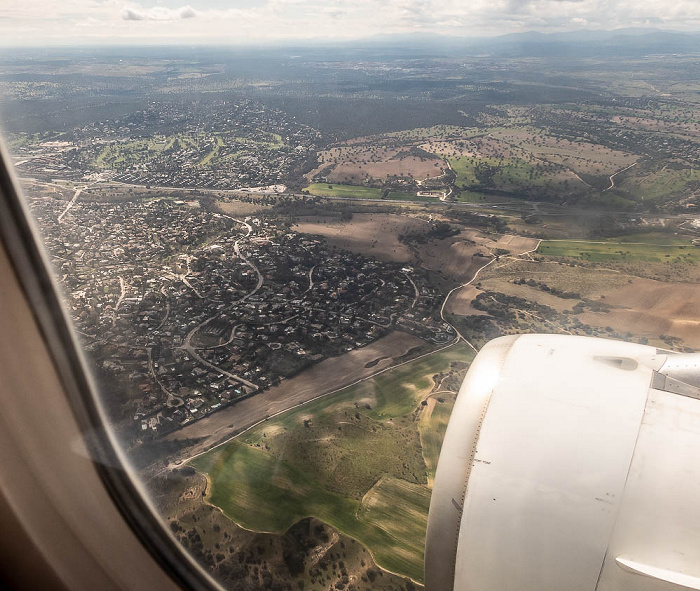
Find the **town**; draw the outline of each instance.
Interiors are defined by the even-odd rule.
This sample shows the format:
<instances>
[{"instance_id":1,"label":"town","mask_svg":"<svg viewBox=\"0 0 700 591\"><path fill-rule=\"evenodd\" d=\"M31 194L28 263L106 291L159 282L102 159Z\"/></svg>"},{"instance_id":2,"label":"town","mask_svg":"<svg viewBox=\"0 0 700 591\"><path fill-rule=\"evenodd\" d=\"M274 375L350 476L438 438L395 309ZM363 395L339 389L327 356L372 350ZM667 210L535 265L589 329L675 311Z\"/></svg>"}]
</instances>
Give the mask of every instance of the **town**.
<instances>
[{"instance_id":1,"label":"town","mask_svg":"<svg viewBox=\"0 0 700 591\"><path fill-rule=\"evenodd\" d=\"M455 337L452 327L441 321L435 311L442 301L438 290L430 287L425 273L410 267L378 261L329 246L322 240L288 230L283 224L255 217L238 219L201 207L199 202L162 199L121 203L81 202L62 215L66 202L42 197L31 202L42 228L76 326L104 384L119 384L119 420L123 432L150 435L163 434L274 385L314 363L368 344L397 327L435 344L445 344Z\"/></svg>"},{"instance_id":2,"label":"town","mask_svg":"<svg viewBox=\"0 0 700 591\"><path fill-rule=\"evenodd\" d=\"M318 132L276 109L267 108L250 100L237 101L150 103L146 108L115 119L89 123L41 142L25 135L15 138L13 149L19 159L16 165L21 173L38 178L50 178L56 175L68 180L116 181L136 185L170 186L225 189L268 186L286 183L310 159L315 160Z\"/></svg>"}]
</instances>

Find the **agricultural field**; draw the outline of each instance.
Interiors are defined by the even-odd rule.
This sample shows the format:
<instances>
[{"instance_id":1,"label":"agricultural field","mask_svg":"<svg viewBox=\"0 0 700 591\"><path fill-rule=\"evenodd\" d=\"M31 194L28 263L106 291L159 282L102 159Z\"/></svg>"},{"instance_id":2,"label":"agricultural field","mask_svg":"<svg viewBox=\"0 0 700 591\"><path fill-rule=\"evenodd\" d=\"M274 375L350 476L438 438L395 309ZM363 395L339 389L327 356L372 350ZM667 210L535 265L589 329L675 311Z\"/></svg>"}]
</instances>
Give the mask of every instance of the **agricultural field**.
<instances>
[{"instance_id":1,"label":"agricultural field","mask_svg":"<svg viewBox=\"0 0 700 591\"><path fill-rule=\"evenodd\" d=\"M312 366L294 377L284 380L280 384L188 425L166 436L166 440L199 440L191 449L191 453L199 453L266 418L333 391L338 390L390 366L403 356L422 349L427 344L419 338L402 332L395 331L366 346L323 361ZM324 404L323 399L318 402Z\"/></svg>"},{"instance_id":2,"label":"agricultural field","mask_svg":"<svg viewBox=\"0 0 700 591\"><path fill-rule=\"evenodd\" d=\"M207 474L211 488L208 499L241 526L257 531L283 532L303 517L314 516L365 545L381 567L422 582L423 543L429 500L429 484L444 430L437 423L445 422L452 398L439 387L445 378L462 376L474 354L466 345L457 345L392 369L322 400L311 402L259 425L234 440L190 462L196 469ZM435 432L427 435L426 426L435 427ZM430 416L421 418L427 408ZM430 396L439 389L438 398Z\"/></svg>"},{"instance_id":3,"label":"agricultural field","mask_svg":"<svg viewBox=\"0 0 700 591\"><path fill-rule=\"evenodd\" d=\"M445 311L451 314L455 314L463 316L472 316L487 315L487 312L474 308L471 303L481 291L473 285L468 285L454 292L446 304Z\"/></svg>"},{"instance_id":4,"label":"agricultural field","mask_svg":"<svg viewBox=\"0 0 700 591\"><path fill-rule=\"evenodd\" d=\"M329 587L353 584L358 591L415 591L415 585L407 579L388 573L377 567L371 555L360 543L315 518L303 518L282 534L263 533L247 530L235 524L217 508L206 502L207 479L190 468L174 470L151 482L151 492L158 507L174 535L193 556L207 567L227 589L284 589L291 581L295 587L313 591L326 591Z\"/></svg>"},{"instance_id":5,"label":"agricultural field","mask_svg":"<svg viewBox=\"0 0 700 591\"><path fill-rule=\"evenodd\" d=\"M474 308L477 297L489 305L492 293L497 300L506 298L517 311L507 319L495 319L502 331L519 332L538 331L595 335L651 343L657 346L680 350L700 347L700 287L697 264L684 259L677 263L659 262L658 249L681 249L682 245L664 246L662 241L682 243L682 239L674 239L664 235L652 234L628 237L631 243L619 242L605 246L614 250L603 250L601 243L591 245L601 260L593 261L583 258L577 263L571 263L573 250L562 260L551 254L532 261L505 259L486 268L463 301L457 301L447 311L457 314L464 313L469 325L490 313L481 306ZM657 277L660 269L671 268L670 277ZM648 244L637 244L643 238L648 238ZM628 255L627 248L638 247ZM622 249L624 256L616 251Z\"/></svg>"},{"instance_id":6,"label":"agricultural field","mask_svg":"<svg viewBox=\"0 0 700 591\"><path fill-rule=\"evenodd\" d=\"M254 201L242 201L234 199L230 199L226 200L218 200L215 205L225 213L232 216L240 216L244 217L250 215L259 214L262 212L269 211L272 206Z\"/></svg>"},{"instance_id":7,"label":"agricultural field","mask_svg":"<svg viewBox=\"0 0 700 591\"><path fill-rule=\"evenodd\" d=\"M436 156L411 149L411 146L403 146L393 147L386 145L380 141L363 144L358 143L335 147L319 153L319 166L306 177L313 181L316 176L323 176L325 181L335 183L358 184L402 179L407 180L417 180L438 177L444 172L444 162Z\"/></svg>"},{"instance_id":8,"label":"agricultural field","mask_svg":"<svg viewBox=\"0 0 700 591\"><path fill-rule=\"evenodd\" d=\"M462 283L470 279L477 270L483 266L497 249L512 254L519 254L534 249L537 244L537 239L507 235L494 235L472 229L465 229L456 235L440 240L429 240L408 244L405 237L420 236L428 232L431 226L425 219L416 216L358 213L349 222L321 218L303 217L293 229L304 233L320 235L336 246L383 260L411 263L432 271L443 273L454 281Z\"/></svg>"},{"instance_id":9,"label":"agricultural field","mask_svg":"<svg viewBox=\"0 0 700 591\"><path fill-rule=\"evenodd\" d=\"M607 313L588 311L580 316L581 321L594 326L609 326L618 331L628 331L652 339L664 334L681 339L684 344L695 349L700 348L700 284L682 283L669 284L647 279L634 278L626 285L610 291L605 297L605 302L613 308Z\"/></svg>"},{"instance_id":10,"label":"agricultural field","mask_svg":"<svg viewBox=\"0 0 700 591\"><path fill-rule=\"evenodd\" d=\"M366 256L374 256L381 260L396 262L407 262L413 259L413 254L407 245L399 241L398 236L414 231L422 231L427 225L426 221L419 218L390 214L356 213L350 222L346 222L317 216L305 216L294 226L294 230L303 233L313 235L320 235L333 244L341 248L350 250Z\"/></svg>"},{"instance_id":11,"label":"agricultural field","mask_svg":"<svg viewBox=\"0 0 700 591\"><path fill-rule=\"evenodd\" d=\"M437 392L427 398L425 406L421 411L418 425L423 455L426 466L427 487L432 489L441 447L456 397L455 392L443 391L441 387Z\"/></svg>"},{"instance_id":12,"label":"agricultural field","mask_svg":"<svg viewBox=\"0 0 700 591\"><path fill-rule=\"evenodd\" d=\"M689 240L681 240L670 238L666 244L647 242L584 241L580 240L547 240L542 242L537 252L543 255L555 257L565 257L595 262L627 262L642 261L660 263L679 263L695 265L700 261L700 248L691 244Z\"/></svg>"}]
</instances>

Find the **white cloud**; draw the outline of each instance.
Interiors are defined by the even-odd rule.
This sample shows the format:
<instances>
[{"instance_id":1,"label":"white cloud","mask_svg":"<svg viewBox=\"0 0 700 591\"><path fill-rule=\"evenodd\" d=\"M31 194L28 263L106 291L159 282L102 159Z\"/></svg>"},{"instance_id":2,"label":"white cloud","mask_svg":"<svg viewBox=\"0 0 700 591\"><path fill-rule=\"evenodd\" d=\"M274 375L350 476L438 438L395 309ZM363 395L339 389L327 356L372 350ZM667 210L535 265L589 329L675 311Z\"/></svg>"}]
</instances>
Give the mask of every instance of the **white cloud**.
<instances>
[{"instance_id":1,"label":"white cloud","mask_svg":"<svg viewBox=\"0 0 700 591\"><path fill-rule=\"evenodd\" d=\"M158 6L146 9L136 5L125 5L120 13L123 20L144 21L170 21L184 19L194 18L198 16L198 12L189 5L180 8L172 9L162 6Z\"/></svg>"},{"instance_id":2,"label":"white cloud","mask_svg":"<svg viewBox=\"0 0 700 591\"><path fill-rule=\"evenodd\" d=\"M0 5L0 45L45 42L67 44L78 44L87 40L93 43L102 38L118 43L133 40L156 43L180 42L205 43L256 43L274 39L334 38L340 39L421 31L473 36L494 35L531 30L550 32L585 28L604 29L638 26L657 26L671 29L700 31L700 0L524 0L235 0L233 9L225 0L18 0Z\"/></svg>"}]
</instances>

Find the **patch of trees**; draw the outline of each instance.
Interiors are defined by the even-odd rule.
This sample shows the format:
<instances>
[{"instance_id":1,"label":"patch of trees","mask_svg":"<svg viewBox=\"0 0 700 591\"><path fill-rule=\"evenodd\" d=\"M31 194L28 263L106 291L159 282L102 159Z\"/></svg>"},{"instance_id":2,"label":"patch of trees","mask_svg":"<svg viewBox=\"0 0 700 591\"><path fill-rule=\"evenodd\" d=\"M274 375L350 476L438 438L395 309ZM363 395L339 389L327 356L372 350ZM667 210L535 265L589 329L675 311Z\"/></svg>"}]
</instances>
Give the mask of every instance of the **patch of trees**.
<instances>
[{"instance_id":1,"label":"patch of trees","mask_svg":"<svg viewBox=\"0 0 700 591\"><path fill-rule=\"evenodd\" d=\"M474 166L474 174L476 179L484 186L494 186L494 176L503 169L501 165L492 165L486 162L480 161Z\"/></svg>"},{"instance_id":2,"label":"patch of trees","mask_svg":"<svg viewBox=\"0 0 700 591\"><path fill-rule=\"evenodd\" d=\"M456 235L460 233L460 229L445 222L440 221L432 224L429 230L423 232L419 231L412 231L405 234L398 234L398 241L406 244L417 243L423 244L431 240L442 240Z\"/></svg>"},{"instance_id":3,"label":"patch of trees","mask_svg":"<svg viewBox=\"0 0 700 591\"><path fill-rule=\"evenodd\" d=\"M499 233L504 233L508 231L507 223L501 218L495 215L476 213L451 207L447 212L450 217L457 220L467 226L487 229Z\"/></svg>"},{"instance_id":4,"label":"patch of trees","mask_svg":"<svg viewBox=\"0 0 700 591\"><path fill-rule=\"evenodd\" d=\"M564 299L581 299L580 293L567 291L554 287L549 286L544 282L531 279L520 278L514 280L514 284L519 285L527 285L531 287L536 288Z\"/></svg>"}]
</instances>

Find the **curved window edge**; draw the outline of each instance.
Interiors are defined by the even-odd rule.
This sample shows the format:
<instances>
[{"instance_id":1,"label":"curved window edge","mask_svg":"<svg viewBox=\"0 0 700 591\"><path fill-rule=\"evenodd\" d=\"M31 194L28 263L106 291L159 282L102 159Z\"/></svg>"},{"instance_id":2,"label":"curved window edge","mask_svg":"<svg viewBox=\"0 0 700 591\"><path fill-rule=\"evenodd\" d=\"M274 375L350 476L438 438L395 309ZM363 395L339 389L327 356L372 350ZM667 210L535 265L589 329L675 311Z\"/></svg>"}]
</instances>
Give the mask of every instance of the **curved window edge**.
<instances>
[{"instance_id":1,"label":"curved window edge","mask_svg":"<svg viewBox=\"0 0 700 591\"><path fill-rule=\"evenodd\" d=\"M222 588L201 567L168 531L116 440L98 396L94 381L70 320L62 304L57 285L51 272L51 265L42 244L39 232L19 188L19 183L12 170L8 153L2 140L0 140L0 239L26 298L62 385L69 405L80 428L94 467L108 495L127 524L146 550L179 587L196 591Z\"/></svg>"}]
</instances>

